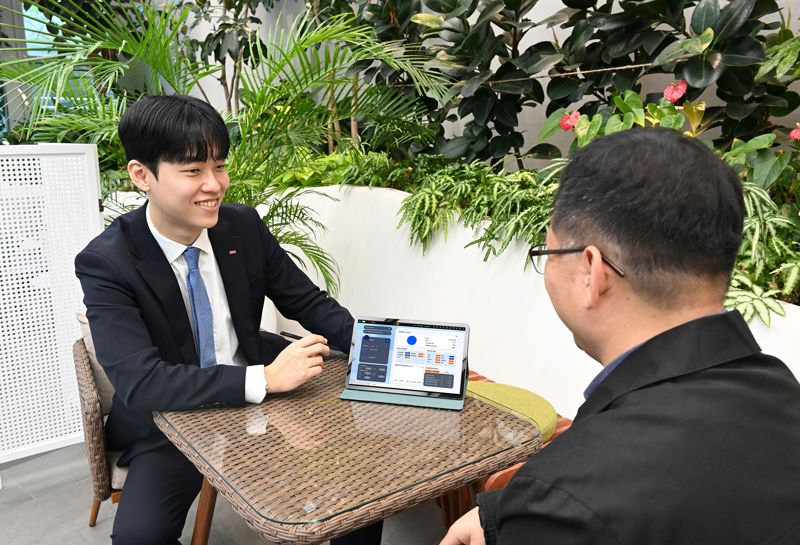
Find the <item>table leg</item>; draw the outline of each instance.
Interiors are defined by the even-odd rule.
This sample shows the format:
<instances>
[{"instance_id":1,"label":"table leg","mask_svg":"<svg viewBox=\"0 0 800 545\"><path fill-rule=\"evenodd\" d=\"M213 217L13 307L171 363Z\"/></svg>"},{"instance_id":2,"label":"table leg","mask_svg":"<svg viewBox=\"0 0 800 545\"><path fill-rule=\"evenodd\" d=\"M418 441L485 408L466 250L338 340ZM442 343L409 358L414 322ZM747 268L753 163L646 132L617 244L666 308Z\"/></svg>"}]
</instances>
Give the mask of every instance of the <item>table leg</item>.
<instances>
[{"instance_id":1,"label":"table leg","mask_svg":"<svg viewBox=\"0 0 800 545\"><path fill-rule=\"evenodd\" d=\"M457 520L462 516L475 507L477 494L481 491L481 487L482 479L450 491L436 499L436 502L440 508L444 525L448 528Z\"/></svg>"},{"instance_id":2,"label":"table leg","mask_svg":"<svg viewBox=\"0 0 800 545\"><path fill-rule=\"evenodd\" d=\"M210 529L213 517L217 493L204 476L199 498L192 538L191 545L207 545L210 533Z\"/></svg>"}]
</instances>

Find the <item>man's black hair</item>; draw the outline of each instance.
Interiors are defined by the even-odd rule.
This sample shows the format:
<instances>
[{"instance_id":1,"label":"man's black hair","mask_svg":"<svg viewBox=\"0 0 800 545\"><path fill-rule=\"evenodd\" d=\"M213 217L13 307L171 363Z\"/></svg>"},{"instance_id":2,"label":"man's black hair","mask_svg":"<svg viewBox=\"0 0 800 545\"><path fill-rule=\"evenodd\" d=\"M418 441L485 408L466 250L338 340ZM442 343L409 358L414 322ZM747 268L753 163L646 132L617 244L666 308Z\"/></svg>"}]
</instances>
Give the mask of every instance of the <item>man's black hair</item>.
<instances>
[{"instance_id":1,"label":"man's black hair","mask_svg":"<svg viewBox=\"0 0 800 545\"><path fill-rule=\"evenodd\" d=\"M197 98L180 95L169 96L147 96L140 99L126 109L120 121L118 130L121 143L126 153L127 160L137 160L146 166L157 178L158 174L158 162L163 161L175 164L184 164L212 160L226 160L230 146L230 138L222 117L211 105Z\"/></svg>"},{"instance_id":2,"label":"man's black hair","mask_svg":"<svg viewBox=\"0 0 800 545\"><path fill-rule=\"evenodd\" d=\"M600 138L575 153L572 160L562 175L555 201L551 226L564 244L595 244L626 272L626 277L640 296L654 302L665 303L681 291L674 283L686 279L706 281L725 289L741 243L743 223L743 201L741 185L735 172L699 141L668 129L635 129Z\"/></svg>"}]
</instances>

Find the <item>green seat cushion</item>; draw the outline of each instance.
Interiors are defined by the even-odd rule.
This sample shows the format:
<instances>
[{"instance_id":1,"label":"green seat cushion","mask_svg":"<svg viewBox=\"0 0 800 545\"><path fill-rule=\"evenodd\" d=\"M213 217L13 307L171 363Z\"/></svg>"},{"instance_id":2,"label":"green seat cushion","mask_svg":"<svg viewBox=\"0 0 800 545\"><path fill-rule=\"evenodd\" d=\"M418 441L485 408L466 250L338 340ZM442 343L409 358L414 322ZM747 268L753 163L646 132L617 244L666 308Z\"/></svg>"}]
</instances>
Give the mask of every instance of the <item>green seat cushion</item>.
<instances>
[{"instance_id":1,"label":"green seat cushion","mask_svg":"<svg viewBox=\"0 0 800 545\"><path fill-rule=\"evenodd\" d=\"M467 384L468 395L485 403L513 413L519 417L532 423L539 429L542 442L548 441L555 431L557 419L556 411L550 403L540 396L528 390L510 385L485 381L472 381Z\"/></svg>"}]
</instances>

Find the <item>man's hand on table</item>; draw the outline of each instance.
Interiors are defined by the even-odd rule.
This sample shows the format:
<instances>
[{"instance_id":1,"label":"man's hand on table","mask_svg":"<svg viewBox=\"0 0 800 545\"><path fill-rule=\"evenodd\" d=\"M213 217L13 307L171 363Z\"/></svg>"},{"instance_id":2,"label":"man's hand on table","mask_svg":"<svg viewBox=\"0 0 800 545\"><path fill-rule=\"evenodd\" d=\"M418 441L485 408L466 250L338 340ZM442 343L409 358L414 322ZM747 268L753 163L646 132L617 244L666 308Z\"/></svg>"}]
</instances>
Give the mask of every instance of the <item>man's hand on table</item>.
<instances>
[{"instance_id":1,"label":"man's hand on table","mask_svg":"<svg viewBox=\"0 0 800 545\"><path fill-rule=\"evenodd\" d=\"M302 338L286 347L270 365L264 367L264 373L268 383L268 393L279 393L293 390L311 378L321 375L323 368L323 357L330 355L330 350L324 337L312 334Z\"/></svg>"},{"instance_id":2,"label":"man's hand on table","mask_svg":"<svg viewBox=\"0 0 800 545\"><path fill-rule=\"evenodd\" d=\"M478 511L479 507L475 507L455 522L439 545L485 545L484 533L480 523Z\"/></svg>"}]
</instances>

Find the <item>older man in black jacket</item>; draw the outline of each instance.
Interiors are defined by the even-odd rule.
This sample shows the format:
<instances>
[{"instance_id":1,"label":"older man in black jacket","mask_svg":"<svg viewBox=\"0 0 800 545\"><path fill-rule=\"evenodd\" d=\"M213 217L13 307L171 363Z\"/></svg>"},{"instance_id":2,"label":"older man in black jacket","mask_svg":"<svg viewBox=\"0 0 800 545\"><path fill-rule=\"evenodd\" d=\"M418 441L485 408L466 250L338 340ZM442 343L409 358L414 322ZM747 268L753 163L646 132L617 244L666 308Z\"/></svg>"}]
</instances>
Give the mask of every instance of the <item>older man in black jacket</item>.
<instances>
[{"instance_id":1,"label":"older man in black jacket","mask_svg":"<svg viewBox=\"0 0 800 545\"><path fill-rule=\"evenodd\" d=\"M605 367L587 389L586 398L570 429L526 463L505 489L480 495L477 508L455 523L441 544L562 545L786 545L800 543L800 385L784 363L762 353L738 312L724 312L722 304L741 239L743 216L742 190L735 173L700 143L670 130L640 129L601 138L577 153L562 177L545 249L531 249L533 259L547 258L544 282L557 313L573 334L576 344Z\"/></svg>"}]
</instances>

